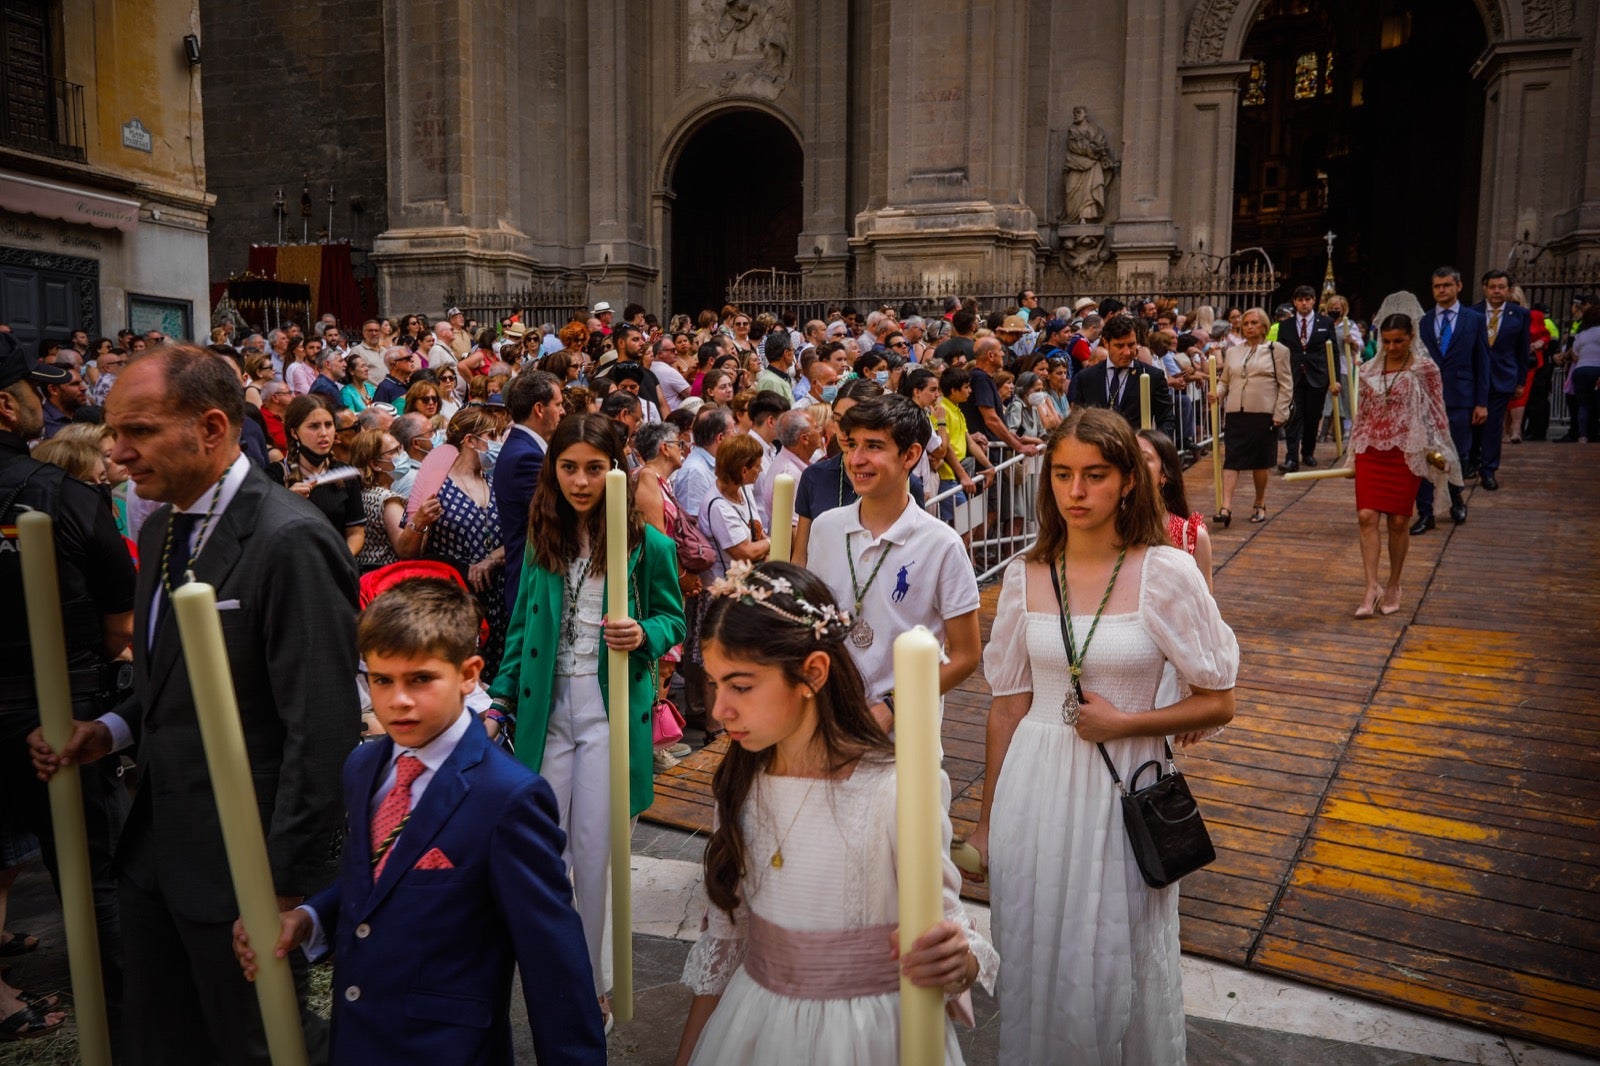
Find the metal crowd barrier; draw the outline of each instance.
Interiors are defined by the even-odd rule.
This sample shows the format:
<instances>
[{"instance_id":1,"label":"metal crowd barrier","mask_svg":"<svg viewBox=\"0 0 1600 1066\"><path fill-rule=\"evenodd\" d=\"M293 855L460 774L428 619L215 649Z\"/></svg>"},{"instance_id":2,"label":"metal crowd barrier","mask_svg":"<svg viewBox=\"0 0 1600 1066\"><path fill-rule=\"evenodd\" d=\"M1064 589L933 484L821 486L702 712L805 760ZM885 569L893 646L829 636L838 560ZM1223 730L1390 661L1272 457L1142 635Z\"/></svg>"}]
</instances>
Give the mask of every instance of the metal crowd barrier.
<instances>
[{"instance_id":1,"label":"metal crowd barrier","mask_svg":"<svg viewBox=\"0 0 1600 1066\"><path fill-rule=\"evenodd\" d=\"M969 545L969 553L980 584L996 578L1009 561L1025 551L1037 537L1037 494L1044 458L1013 454L1003 447L990 447L989 455L995 471L993 479L974 497L968 499L958 486L926 498L925 507L932 514L946 519Z\"/></svg>"}]
</instances>

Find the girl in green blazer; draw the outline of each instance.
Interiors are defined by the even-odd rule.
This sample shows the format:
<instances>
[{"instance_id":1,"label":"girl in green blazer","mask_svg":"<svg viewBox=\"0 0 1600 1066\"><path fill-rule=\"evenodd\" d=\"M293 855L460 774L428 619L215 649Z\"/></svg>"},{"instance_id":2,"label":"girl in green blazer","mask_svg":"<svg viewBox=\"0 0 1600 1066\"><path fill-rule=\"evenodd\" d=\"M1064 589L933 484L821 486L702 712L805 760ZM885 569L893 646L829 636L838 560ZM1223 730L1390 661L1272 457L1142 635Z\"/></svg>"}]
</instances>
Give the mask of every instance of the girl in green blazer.
<instances>
[{"instance_id":1,"label":"girl in green blazer","mask_svg":"<svg viewBox=\"0 0 1600 1066\"><path fill-rule=\"evenodd\" d=\"M514 723L516 757L547 780L558 799L561 827L567 834L566 862L573 871L573 888L603 1009L610 984L610 956L601 949L606 924L609 865L609 694L604 652L608 648L629 652L628 694L630 817L649 807L653 796L653 707L657 661L685 636L685 619L673 540L642 522L629 499L628 619L605 621L605 475L612 467L626 468L625 439L618 424L600 415L576 414L563 419L551 437L531 508L526 553L500 671L490 689L497 711Z\"/></svg>"}]
</instances>

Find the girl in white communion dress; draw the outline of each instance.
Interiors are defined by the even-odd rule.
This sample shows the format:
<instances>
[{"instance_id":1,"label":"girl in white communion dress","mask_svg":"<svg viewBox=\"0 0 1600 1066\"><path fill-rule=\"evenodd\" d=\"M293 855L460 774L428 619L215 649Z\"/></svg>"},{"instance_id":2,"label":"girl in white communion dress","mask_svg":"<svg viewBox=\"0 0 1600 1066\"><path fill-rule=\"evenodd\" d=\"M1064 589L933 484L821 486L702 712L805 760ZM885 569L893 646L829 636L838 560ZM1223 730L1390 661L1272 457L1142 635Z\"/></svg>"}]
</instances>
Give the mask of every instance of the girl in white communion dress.
<instances>
[{"instance_id":1,"label":"girl in white communion dress","mask_svg":"<svg viewBox=\"0 0 1600 1066\"><path fill-rule=\"evenodd\" d=\"M734 742L713 780L718 823L706 849L707 927L687 959L683 980L695 994L676 1061L680 1064L895 1066L899 1043L899 982L902 971L918 986L943 988L949 1014L971 1023L969 988L978 981L990 988L999 963L991 946L976 933L959 900L959 874L947 857L944 862L944 919L922 934L902 959L896 949L896 781L892 744L869 711L862 680L843 644L850 624L818 577L787 563L767 563L753 570L739 563L716 585L701 629L710 710ZM963 1062L951 1022L946 1021L946 1062ZM946 818L943 837L947 856L951 829Z\"/></svg>"}]
</instances>

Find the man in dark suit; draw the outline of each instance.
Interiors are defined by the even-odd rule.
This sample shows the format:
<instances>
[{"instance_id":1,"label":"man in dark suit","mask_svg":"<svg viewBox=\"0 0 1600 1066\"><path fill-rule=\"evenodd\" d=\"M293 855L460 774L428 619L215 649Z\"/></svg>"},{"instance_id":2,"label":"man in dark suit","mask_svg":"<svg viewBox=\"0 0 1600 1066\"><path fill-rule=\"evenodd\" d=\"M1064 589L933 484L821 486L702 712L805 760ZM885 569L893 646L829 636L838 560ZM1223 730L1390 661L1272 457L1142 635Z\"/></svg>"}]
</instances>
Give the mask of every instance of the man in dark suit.
<instances>
[{"instance_id":1,"label":"man in dark suit","mask_svg":"<svg viewBox=\"0 0 1600 1066\"><path fill-rule=\"evenodd\" d=\"M341 835L340 770L360 728L355 679L356 571L344 539L312 504L270 482L238 449L244 399L238 376L215 354L183 345L149 350L120 375L106 403L106 421L118 432L113 460L127 467L141 497L167 503L143 524L134 612L134 694L112 712L77 726L58 757L36 731L30 738L36 769L47 778L63 759L87 763L136 743L141 784L118 851L126 978L126 1064L268 1063L257 998L232 959L231 926L238 911L170 593L191 579L214 585L277 894L286 907L330 883ZM315 1054L323 1034L307 1031Z\"/></svg>"},{"instance_id":2,"label":"man in dark suit","mask_svg":"<svg viewBox=\"0 0 1600 1066\"><path fill-rule=\"evenodd\" d=\"M1120 412L1136 432L1141 427L1140 376L1149 376L1153 426L1172 436L1174 422L1173 405L1165 374L1161 369L1136 360L1138 342L1132 318L1119 314L1106 321L1101 337L1108 354L1107 361L1085 368L1072 378L1068 392L1069 405L1108 408Z\"/></svg>"},{"instance_id":3,"label":"man in dark suit","mask_svg":"<svg viewBox=\"0 0 1600 1066\"><path fill-rule=\"evenodd\" d=\"M1473 428L1473 447L1471 461L1463 456L1463 465L1470 470L1475 466L1479 472L1481 486L1488 491L1498 490L1497 472L1502 453L1502 435L1506 412L1511 401L1522 392L1531 361L1531 316L1526 308L1510 301L1510 278L1504 270L1491 270L1482 277L1484 299L1473 307L1485 317L1489 352L1488 369L1489 388L1486 420Z\"/></svg>"},{"instance_id":4,"label":"man in dark suit","mask_svg":"<svg viewBox=\"0 0 1600 1066\"><path fill-rule=\"evenodd\" d=\"M1482 425L1488 417L1489 356L1486 320L1480 313L1460 303L1461 276L1452 266L1436 268L1431 281L1436 306L1424 316L1418 333L1441 372L1444 399L1452 441L1464 464L1470 452L1473 425ZM1417 496L1418 516L1410 531L1415 536L1435 527L1433 484L1424 478ZM1451 519L1458 524L1465 521L1468 513L1460 487L1450 485Z\"/></svg>"},{"instance_id":5,"label":"man in dark suit","mask_svg":"<svg viewBox=\"0 0 1600 1066\"><path fill-rule=\"evenodd\" d=\"M1341 345L1336 335L1333 318L1315 312L1316 289L1302 284L1293 291L1294 313L1279 325L1277 340L1289 350L1293 393L1293 407L1285 431L1285 460L1277 468L1284 472L1296 472L1302 463L1309 467L1318 466L1315 453L1323 407L1330 389L1336 397L1340 389L1337 375L1342 373ZM1334 345L1336 378L1330 382L1327 367L1326 345L1331 341Z\"/></svg>"},{"instance_id":6,"label":"man in dark suit","mask_svg":"<svg viewBox=\"0 0 1600 1066\"><path fill-rule=\"evenodd\" d=\"M525 547L530 507L542 471L548 440L566 412L561 384L554 375L543 371L525 371L511 380L506 391L507 412L513 423L497 460L492 485L505 553L506 603L508 614L515 605Z\"/></svg>"}]
</instances>

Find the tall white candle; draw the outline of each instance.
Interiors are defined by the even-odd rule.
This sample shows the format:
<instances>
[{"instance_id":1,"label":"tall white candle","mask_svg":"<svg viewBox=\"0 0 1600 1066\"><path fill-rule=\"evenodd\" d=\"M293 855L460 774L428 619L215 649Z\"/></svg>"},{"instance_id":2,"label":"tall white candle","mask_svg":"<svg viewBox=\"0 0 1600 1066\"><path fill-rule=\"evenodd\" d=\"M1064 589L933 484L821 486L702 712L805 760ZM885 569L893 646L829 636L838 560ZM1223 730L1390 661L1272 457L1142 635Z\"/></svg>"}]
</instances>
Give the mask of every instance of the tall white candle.
<instances>
[{"instance_id":1,"label":"tall white candle","mask_svg":"<svg viewBox=\"0 0 1600 1066\"><path fill-rule=\"evenodd\" d=\"M273 1066L304 1066L307 1060L298 1004L288 960L277 958L270 948L279 939L279 908L223 635L213 586L195 582L179 587L172 595L172 605L178 625L228 861L242 922L256 953L258 970L255 984Z\"/></svg>"},{"instance_id":2,"label":"tall white candle","mask_svg":"<svg viewBox=\"0 0 1600 1066\"><path fill-rule=\"evenodd\" d=\"M894 643L898 861L897 871L899 938L902 953L943 917L942 803L940 786L939 705L939 641L923 626L901 634ZM923 1066L944 1062L944 1007L941 989L916 987L901 976L901 1066Z\"/></svg>"},{"instance_id":3,"label":"tall white candle","mask_svg":"<svg viewBox=\"0 0 1600 1066\"><path fill-rule=\"evenodd\" d=\"M1207 360L1208 390L1212 428L1212 439L1211 454L1216 504L1216 513L1221 513L1223 506L1222 448L1222 424L1217 384L1216 354L1214 352Z\"/></svg>"},{"instance_id":4,"label":"tall white candle","mask_svg":"<svg viewBox=\"0 0 1600 1066\"><path fill-rule=\"evenodd\" d=\"M1151 375L1147 373L1140 373L1140 404L1141 428L1146 429L1153 428L1151 400Z\"/></svg>"},{"instance_id":5,"label":"tall white candle","mask_svg":"<svg viewBox=\"0 0 1600 1066\"><path fill-rule=\"evenodd\" d=\"M629 738L630 732L629 653L609 649L607 655L609 708L610 810L613 976L613 1015L618 1022L629 1022L633 1015L633 984L631 938L631 846ZM615 621L628 618L627 594L629 589L627 524L628 514L627 474L621 470L611 470L606 477L607 619Z\"/></svg>"},{"instance_id":6,"label":"tall white candle","mask_svg":"<svg viewBox=\"0 0 1600 1066\"><path fill-rule=\"evenodd\" d=\"M794 476L787 474L780 474L774 477L771 514L772 518L771 539L769 559L784 562L791 561L793 522L796 482Z\"/></svg>"},{"instance_id":7,"label":"tall white candle","mask_svg":"<svg viewBox=\"0 0 1600 1066\"><path fill-rule=\"evenodd\" d=\"M79 767L75 764L61 767L51 778L48 787L78 1038L79 1060L87 1066L111 1066L111 1053ZM53 750L60 751L69 741L74 727L53 533L53 520L44 512L30 511L19 515L17 522L28 630L43 737Z\"/></svg>"},{"instance_id":8,"label":"tall white candle","mask_svg":"<svg viewBox=\"0 0 1600 1066\"><path fill-rule=\"evenodd\" d=\"M1339 411L1339 405L1336 398L1332 408L1331 418L1333 435L1336 447L1336 454L1343 455L1343 445L1342 422ZM1330 384L1336 385L1340 383L1340 379L1336 372L1336 365L1334 343L1330 338L1325 345L1328 377Z\"/></svg>"}]
</instances>

